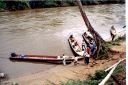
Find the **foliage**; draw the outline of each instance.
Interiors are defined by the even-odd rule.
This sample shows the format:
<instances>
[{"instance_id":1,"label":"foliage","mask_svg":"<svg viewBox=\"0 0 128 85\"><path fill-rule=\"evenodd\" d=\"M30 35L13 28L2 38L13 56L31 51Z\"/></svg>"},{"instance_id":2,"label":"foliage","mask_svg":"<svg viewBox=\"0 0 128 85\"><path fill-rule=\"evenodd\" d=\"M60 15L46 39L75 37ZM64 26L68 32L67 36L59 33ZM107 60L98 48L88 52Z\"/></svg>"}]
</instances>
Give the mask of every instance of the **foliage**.
<instances>
[{"instance_id":1,"label":"foliage","mask_svg":"<svg viewBox=\"0 0 128 85\"><path fill-rule=\"evenodd\" d=\"M5 3L7 7L8 10L24 10L24 9L29 7L28 1L16 0L14 1L3 1L3 3Z\"/></svg>"},{"instance_id":2,"label":"foliage","mask_svg":"<svg viewBox=\"0 0 128 85\"><path fill-rule=\"evenodd\" d=\"M9 0L11 1L7 0L0 0L0 9L5 9L13 11L18 10L23 10L27 8L33 8L31 9L36 8L51 7L66 6L72 6L76 5L76 0ZM125 0L81 0L82 4L85 5L96 4L100 4L109 3L107 2L112 3L125 3ZM64 5L65 4L67 5Z\"/></svg>"},{"instance_id":3,"label":"foliage","mask_svg":"<svg viewBox=\"0 0 128 85\"><path fill-rule=\"evenodd\" d=\"M103 79L107 74L105 71L101 70L97 70L94 76L90 77L91 80L96 80Z\"/></svg>"},{"instance_id":4,"label":"foliage","mask_svg":"<svg viewBox=\"0 0 128 85\"><path fill-rule=\"evenodd\" d=\"M0 9L6 9L6 4L1 0L0 3Z\"/></svg>"},{"instance_id":5,"label":"foliage","mask_svg":"<svg viewBox=\"0 0 128 85\"><path fill-rule=\"evenodd\" d=\"M125 38L127 37L123 36L125 37L120 37L114 41L108 42L106 42L102 43L102 45L101 49L99 53L99 56L95 58L98 59L104 59L108 58L110 49L113 45L118 45L119 47L120 43L121 42L127 40ZM96 54L95 55L96 57Z\"/></svg>"},{"instance_id":6,"label":"foliage","mask_svg":"<svg viewBox=\"0 0 128 85\"><path fill-rule=\"evenodd\" d=\"M113 73L115 74L113 75L118 75L121 71L125 71L125 65L123 64L119 64L116 68Z\"/></svg>"}]
</instances>

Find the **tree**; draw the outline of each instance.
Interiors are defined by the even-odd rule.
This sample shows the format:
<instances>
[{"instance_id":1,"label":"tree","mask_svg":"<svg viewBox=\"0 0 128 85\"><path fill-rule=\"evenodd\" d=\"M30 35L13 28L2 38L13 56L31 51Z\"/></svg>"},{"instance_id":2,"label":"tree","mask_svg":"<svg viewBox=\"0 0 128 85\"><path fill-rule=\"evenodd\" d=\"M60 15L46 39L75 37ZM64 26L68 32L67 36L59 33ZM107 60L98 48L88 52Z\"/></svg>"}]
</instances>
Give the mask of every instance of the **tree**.
<instances>
[{"instance_id":1,"label":"tree","mask_svg":"<svg viewBox=\"0 0 128 85\"><path fill-rule=\"evenodd\" d=\"M89 32L90 32L94 39L96 43L97 47L96 54L98 58L99 53L102 48L102 43L105 42L99 34L99 33L95 31L88 19L85 12L83 10L82 5L80 0L76 0L79 7L79 9L83 18L84 21L87 27Z\"/></svg>"}]
</instances>

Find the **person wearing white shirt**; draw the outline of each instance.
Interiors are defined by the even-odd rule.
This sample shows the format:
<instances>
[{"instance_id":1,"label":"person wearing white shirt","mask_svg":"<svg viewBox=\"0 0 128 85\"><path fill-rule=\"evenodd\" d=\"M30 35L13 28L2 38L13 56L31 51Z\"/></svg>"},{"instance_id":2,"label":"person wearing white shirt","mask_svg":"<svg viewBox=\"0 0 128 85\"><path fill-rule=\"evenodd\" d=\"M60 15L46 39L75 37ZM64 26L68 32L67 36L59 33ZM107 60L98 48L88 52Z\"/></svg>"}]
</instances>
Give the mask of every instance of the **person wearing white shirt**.
<instances>
[{"instance_id":1,"label":"person wearing white shirt","mask_svg":"<svg viewBox=\"0 0 128 85\"><path fill-rule=\"evenodd\" d=\"M66 61L67 55L66 57L63 53L63 65L66 65Z\"/></svg>"},{"instance_id":2,"label":"person wearing white shirt","mask_svg":"<svg viewBox=\"0 0 128 85\"><path fill-rule=\"evenodd\" d=\"M112 36L112 41L113 41L116 35L116 30L113 25L110 30L111 38Z\"/></svg>"},{"instance_id":3,"label":"person wearing white shirt","mask_svg":"<svg viewBox=\"0 0 128 85\"><path fill-rule=\"evenodd\" d=\"M88 52L84 52L83 57L84 55L84 63L88 65L89 63L90 54Z\"/></svg>"}]
</instances>

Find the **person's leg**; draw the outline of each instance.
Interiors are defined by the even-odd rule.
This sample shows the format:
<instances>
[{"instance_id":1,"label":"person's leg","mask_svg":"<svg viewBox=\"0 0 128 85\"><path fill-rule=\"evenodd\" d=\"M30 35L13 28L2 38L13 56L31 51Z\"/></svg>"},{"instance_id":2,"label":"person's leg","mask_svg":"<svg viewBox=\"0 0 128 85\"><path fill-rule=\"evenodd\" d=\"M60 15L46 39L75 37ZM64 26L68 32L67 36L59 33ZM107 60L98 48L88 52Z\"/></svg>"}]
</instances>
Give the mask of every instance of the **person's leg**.
<instances>
[{"instance_id":1,"label":"person's leg","mask_svg":"<svg viewBox=\"0 0 128 85\"><path fill-rule=\"evenodd\" d=\"M82 51L84 51L85 47L86 46L82 45Z\"/></svg>"},{"instance_id":2,"label":"person's leg","mask_svg":"<svg viewBox=\"0 0 128 85\"><path fill-rule=\"evenodd\" d=\"M89 57L87 57L86 59L87 61L87 65L89 62Z\"/></svg>"},{"instance_id":3,"label":"person's leg","mask_svg":"<svg viewBox=\"0 0 128 85\"><path fill-rule=\"evenodd\" d=\"M88 63L89 65L89 61L90 57L88 57Z\"/></svg>"},{"instance_id":4,"label":"person's leg","mask_svg":"<svg viewBox=\"0 0 128 85\"><path fill-rule=\"evenodd\" d=\"M88 64L88 57L86 57L86 64Z\"/></svg>"},{"instance_id":5,"label":"person's leg","mask_svg":"<svg viewBox=\"0 0 128 85\"><path fill-rule=\"evenodd\" d=\"M74 65L77 65L77 61L74 61Z\"/></svg>"},{"instance_id":6,"label":"person's leg","mask_svg":"<svg viewBox=\"0 0 128 85\"><path fill-rule=\"evenodd\" d=\"M114 36L112 34L112 42L114 40Z\"/></svg>"},{"instance_id":7,"label":"person's leg","mask_svg":"<svg viewBox=\"0 0 128 85\"><path fill-rule=\"evenodd\" d=\"M63 65L66 65L66 61L67 60L63 59Z\"/></svg>"},{"instance_id":8,"label":"person's leg","mask_svg":"<svg viewBox=\"0 0 128 85\"><path fill-rule=\"evenodd\" d=\"M86 65L86 57L84 57L84 62Z\"/></svg>"}]
</instances>

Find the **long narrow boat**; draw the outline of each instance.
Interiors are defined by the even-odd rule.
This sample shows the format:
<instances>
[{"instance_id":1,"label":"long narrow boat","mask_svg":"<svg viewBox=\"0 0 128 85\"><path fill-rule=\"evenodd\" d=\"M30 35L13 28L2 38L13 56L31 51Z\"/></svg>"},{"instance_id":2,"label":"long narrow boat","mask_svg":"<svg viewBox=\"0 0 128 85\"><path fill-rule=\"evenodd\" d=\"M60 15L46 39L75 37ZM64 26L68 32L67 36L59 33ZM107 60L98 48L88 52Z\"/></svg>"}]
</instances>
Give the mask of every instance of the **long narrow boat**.
<instances>
[{"instance_id":1,"label":"long narrow boat","mask_svg":"<svg viewBox=\"0 0 128 85\"><path fill-rule=\"evenodd\" d=\"M34 61L38 62L36 61L40 62L38 61L42 62L46 62L56 64L63 64L63 56L53 56L39 55L24 55L13 53L12 52L10 59L10 60L14 60L25 61ZM66 64L70 64L74 59L73 57L70 57L66 58Z\"/></svg>"},{"instance_id":2,"label":"long narrow boat","mask_svg":"<svg viewBox=\"0 0 128 85\"><path fill-rule=\"evenodd\" d=\"M74 37L73 38L69 37L68 41L71 49L75 57L76 56L83 56L83 52L84 53L78 43ZM77 43L77 45L74 44ZM77 50L76 48L77 46Z\"/></svg>"},{"instance_id":3,"label":"long narrow boat","mask_svg":"<svg viewBox=\"0 0 128 85\"><path fill-rule=\"evenodd\" d=\"M94 39L90 36L88 35L87 35L86 31L82 36L85 42L88 46L90 45L90 41Z\"/></svg>"}]
</instances>

